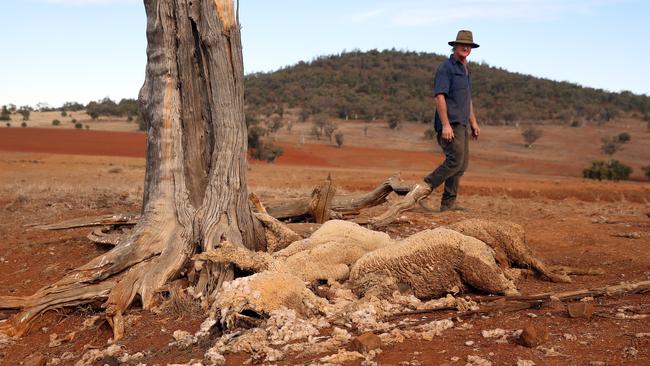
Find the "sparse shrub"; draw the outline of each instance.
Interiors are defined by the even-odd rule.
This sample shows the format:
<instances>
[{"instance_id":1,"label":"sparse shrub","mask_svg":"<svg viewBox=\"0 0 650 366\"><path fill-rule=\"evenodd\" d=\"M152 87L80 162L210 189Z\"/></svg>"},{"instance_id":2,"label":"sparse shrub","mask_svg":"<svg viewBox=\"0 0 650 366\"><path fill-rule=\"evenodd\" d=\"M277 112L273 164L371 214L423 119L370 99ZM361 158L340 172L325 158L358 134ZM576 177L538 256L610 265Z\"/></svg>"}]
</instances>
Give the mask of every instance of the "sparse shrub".
<instances>
[{"instance_id":1,"label":"sparse shrub","mask_svg":"<svg viewBox=\"0 0 650 366\"><path fill-rule=\"evenodd\" d=\"M309 111L304 108L300 111L299 116L299 121L301 122L306 122L310 115Z\"/></svg>"},{"instance_id":2,"label":"sparse shrub","mask_svg":"<svg viewBox=\"0 0 650 366\"><path fill-rule=\"evenodd\" d=\"M138 130L141 131L146 131L147 127L145 120L139 115L138 115L136 119L138 124Z\"/></svg>"},{"instance_id":3,"label":"sparse shrub","mask_svg":"<svg viewBox=\"0 0 650 366\"><path fill-rule=\"evenodd\" d=\"M272 133L274 133L284 126L284 123L282 119L283 118L278 115L276 115L271 118L270 124L269 122L268 126L268 130Z\"/></svg>"},{"instance_id":4,"label":"sparse shrub","mask_svg":"<svg viewBox=\"0 0 650 366\"><path fill-rule=\"evenodd\" d=\"M628 180L633 170L631 167L623 164L616 160L611 160L607 162L603 161L594 161L589 168L583 170L583 177L588 179L609 180Z\"/></svg>"},{"instance_id":5,"label":"sparse shrub","mask_svg":"<svg viewBox=\"0 0 650 366\"><path fill-rule=\"evenodd\" d=\"M261 126L253 125L248 128L248 148L253 149L255 149L259 147L261 142L261 138L265 133L264 134L264 130Z\"/></svg>"},{"instance_id":6,"label":"sparse shrub","mask_svg":"<svg viewBox=\"0 0 650 366\"><path fill-rule=\"evenodd\" d=\"M316 126L313 126L311 130L311 134L318 140L320 140L321 134L322 134L320 129Z\"/></svg>"},{"instance_id":7,"label":"sparse shrub","mask_svg":"<svg viewBox=\"0 0 650 366\"><path fill-rule=\"evenodd\" d=\"M339 132L336 133L334 137L335 137L335 140L338 148L342 147L344 141L344 137L343 133L339 131Z\"/></svg>"},{"instance_id":8,"label":"sparse shrub","mask_svg":"<svg viewBox=\"0 0 650 366\"><path fill-rule=\"evenodd\" d=\"M431 140L435 139L436 135L436 133L435 128L431 127L424 131L424 138L427 140Z\"/></svg>"},{"instance_id":9,"label":"sparse shrub","mask_svg":"<svg viewBox=\"0 0 650 366\"><path fill-rule=\"evenodd\" d=\"M333 134L336 130L336 128L333 124L329 123L325 125L323 131L324 135L328 138L329 142L332 142L332 138Z\"/></svg>"},{"instance_id":10,"label":"sparse shrub","mask_svg":"<svg viewBox=\"0 0 650 366\"><path fill-rule=\"evenodd\" d=\"M77 120L73 118L71 121L72 124L76 124L77 122Z\"/></svg>"},{"instance_id":11,"label":"sparse shrub","mask_svg":"<svg viewBox=\"0 0 650 366\"><path fill-rule=\"evenodd\" d=\"M83 124L79 122L76 122L78 123L74 123L76 124L74 125L76 129L81 129L83 128Z\"/></svg>"},{"instance_id":12,"label":"sparse shrub","mask_svg":"<svg viewBox=\"0 0 650 366\"><path fill-rule=\"evenodd\" d=\"M88 129L86 130L90 129L90 125L86 124L85 127L85 129Z\"/></svg>"},{"instance_id":13,"label":"sparse shrub","mask_svg":"<svg viewBox=\"0 0 650 366\"><path fill-rule=\"evenodd\" d=\"M61 112L61 116L64 117L68 116L68 114L66 110L62 110Z\"/></svg>"},{"instance_id":14,"label":"sparse shrub","mask_svg":"<svg viewBox=\"0 0 650 366\"><path fill-rule=\"evenodd\" d=\"M543 132L539 129L535 128L533 125L529 125L529 126L523 129L522 133L525 143L526 148L531 148L535 141L537 141L543 134Z\"/></svg>"},{"instance_id":15,"label":"sparse shrub","mask_svg":"<svg viewBox=\"0 0 650 366\"><path fill-rule=\"evenodd\" d=\"M10 113L6 106L2 106L2 110L0 112L0 121L10 121L11 119Z\"/></svg>"},{"instance_id":16,"label":"sparse shrub","mask_svg":"<svg viewBox=\"0 0 650 366\"><path fill-rule=\"evenodd\" d=\"M601 147L601 151L605 154L611 156L622 149L622 145L626 143L631 140L631 136L626 131L615 136L608 138L603 138L602 141L603 143Z\"/></svg>"},{"instance_id":17,"label":"sparse shrub","mask_svg":"<svg viewBox=\"0 0 650 366\"><path fill-rule=\"evenodd\" d=\"M266 161L270 163L274 162L277 158L283 154L283 149L279 146L275 145L271 143L266 143L261 140L257 148L251 150L251 157L256 160Z\"/></svg>"},{"instance_id":18,"label":"sparse shrub","mask_svg":"<svg viewBox=\"0 0 650 366\"><path fill-rule=\"evenodd\" d=\"M650 179L650 165L642 167L642 169L644 172L645 176L649 179Z\"/></svg>"},{"instance_id":19,"label":"sparse shrub","mask_svg":"<svg viewBox=\"0 0 650 366\"><path fill-rule=\"evenodd\" d=\"M395 130L400 128L401 126L401 122L398 116L390 116L387 122L388 126L391 130Z\"/></svg>"},{"instance_id":20,"label":"sparse shrub","mask_svg":"<svg viewBox=\"0 0 650 366\"><path fill-rule=\"evenodd\" d=\"M630 134L626 132L622 132L616 136L616 140L620 143L626 143L630 141L631 140L631 136Z\"/></svg>"},{"instance_id":21,"label":"sparse shrub","mask_svg":"<svg viewBox=\"0 0 650 366\"><path fill-rule=\"evenodd\" d=\"M132 122L133 120L133 116L129 114L127 117L127 122Z\"/></svg>"},{"instance_id":22,"label":"sparse shrub","mask_svg":"<svg viewBox=\"0 0 650 366\"><path fill-rule=\"evenodd\" d=\"M30 116L31 110L32 110L31 107L27 106L22 106L17 112L22 115L23 122L24 121L28 121Z\"/></svg>"},{"instance_id":23,"label":"sparse shrub","mask_svg":"<svg viewBox=\"0 0 650 366\"><path fill-rule=\"evenodd\" d=\"M11 123L9 122L7 122L6 125L6 127L11 127Z\"/></svg>"},{"instance_id":24,"label":"sparse shrub","mask_svg":"<svg viewBox=\"0 0 650 366\"><path fill-rule=\"evenodd\" d=\"M57 119L55 119L52 121L52 125L54 126L58 126L61 125L61 121Z\"/></svg>"},{"instance_id":25,"label":"sparse shrub","mask_svg":"<svg viewBox=\"0 0 650 366\"><path fill-rule=\"evenodd\" d=\"M27 126L27 124L24 120L21 124L22 129L23 128L26 128Z\"/></svg>"},{"instance_id":26,"label":"sparse shrub","mask_svg":"<svg viewBox=\"0 0 650 366\"><path fill-rule=\"evenodd\" d=\"M570 127L575 127L573 128L581 127L582 125L581 121L580 121L576 119L575 119L570 123Z\"/></svg>"}]
</instances>

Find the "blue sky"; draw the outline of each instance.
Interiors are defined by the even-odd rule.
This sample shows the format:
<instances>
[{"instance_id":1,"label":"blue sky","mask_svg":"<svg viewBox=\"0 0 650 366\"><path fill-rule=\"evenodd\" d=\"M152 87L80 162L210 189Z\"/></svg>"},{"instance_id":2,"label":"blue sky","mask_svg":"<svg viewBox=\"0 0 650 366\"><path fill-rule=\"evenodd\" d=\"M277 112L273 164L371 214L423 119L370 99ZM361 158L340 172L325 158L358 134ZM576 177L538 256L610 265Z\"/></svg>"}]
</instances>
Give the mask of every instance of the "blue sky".
<instances>
[{"instance_id":1,"label":"blue sky","mask_svg":"<svg viewBox=\"0 0 650 366\"><path fill-rule=\"evenodd\" d=\"M469 58L513 71L615 91L628 90L650 96L650 21L650 2L642 0L473 0L438 1L406 0L399 1L341 0L241 0L240 11L246 72L270 71L324 54L338 53L344 49L379 49L392 48L448 54L449 48L446 42L454 38L458 29L471 29L480 46ZM113 99L136 97L144 78L146 40L144 7L141 0L3 0L0 15L0 104L13 103L18 105L45 102L55 106L67 101L87 102L108 96Z\"/></svg>"}]
</instances>

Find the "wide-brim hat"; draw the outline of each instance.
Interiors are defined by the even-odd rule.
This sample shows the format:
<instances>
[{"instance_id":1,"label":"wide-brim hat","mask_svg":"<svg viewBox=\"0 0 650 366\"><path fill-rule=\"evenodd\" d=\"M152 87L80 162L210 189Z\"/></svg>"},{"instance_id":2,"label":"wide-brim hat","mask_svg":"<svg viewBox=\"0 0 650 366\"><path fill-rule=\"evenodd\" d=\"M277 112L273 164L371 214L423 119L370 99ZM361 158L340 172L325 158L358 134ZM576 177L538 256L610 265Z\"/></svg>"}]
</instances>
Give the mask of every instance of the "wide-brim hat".
<instances>
[{"instance_id":1,"label":"wide-brim hat","mask_svg":"<svg viewBox=\"0 0 650 366\"><path fill-rule=\"evenodd\" d=\"M465 30L460 30L458 33L455 41L450 41L447 43L451 46L454 46L456 44L460 44L469 45L473 48L477 48L481 46L473 42L473 36L471 31Z\"/></svg>"}]
</instances>

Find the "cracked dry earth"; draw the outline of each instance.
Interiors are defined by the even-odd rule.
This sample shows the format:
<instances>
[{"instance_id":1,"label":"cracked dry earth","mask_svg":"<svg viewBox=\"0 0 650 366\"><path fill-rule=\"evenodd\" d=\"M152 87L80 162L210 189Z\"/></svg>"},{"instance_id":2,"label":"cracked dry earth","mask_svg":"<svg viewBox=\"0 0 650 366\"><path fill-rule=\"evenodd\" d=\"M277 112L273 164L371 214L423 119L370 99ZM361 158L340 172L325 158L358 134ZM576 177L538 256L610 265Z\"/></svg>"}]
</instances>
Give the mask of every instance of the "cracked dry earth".
<instances>
[{"instance_id":1,"label":"cracked dry earth","mask_svg":"<svg viewBox=\"0 0 650 366\"><path fill-rule=\"evenodd\" d=\"M46 314L35 322L29 332L20 339L0 338L0 365L16 365L39 356L50 365L101 364L184 364L201 359L203 364L241 365L245 363L287 365L302 364L385 365L589 365L650 364L650 303L648 295L592 299L596 313L590 318L570 318L565 307L558 304L543 308L483 316L461 317L457 309L401 317L385 322L386 316L396 312L424 308L432 305L401 294L386 300L355 303L349 290L335 284L321 287L329 304L347 309L347 316L334 320L327 318L305 322L290 312L277 312L257 328L220 338L208 329L200 305L177 293L162 301L154 313L132 308L128 313L126 338L114 344L98 303ZM604 276L572 276L574 283L552 283L536 277L522 278L516 285L522 294L590 288L650 279L650 186L646 183L587 182L577 178L516 175L468 175L464 180L462 203L472 211L465 213L436 213L420 209L405 213L398 222L383 229L392 239L405 238L421 230L450 225L466 218L477 218L514 221L524 227L530 248L549 265L603 268ZM141 195L144 160L136 158L117 158L4 152L0 160L0 295L25 295L61 277L64 273L109 249L87 241L88 228L46 232L31 229L25 225L118 212L138 212ZM355 192L368 189L392 172L387 169L361 171L351 168L328 168L252 164L249 174L250 189L264 199L305 195L329 173L341 191ZM374 331L382 339L380 349L358 353L351 348L352 339L366 331ZM548 336L536 347L526 347L519 344L521 330L530 325L545 330ZM414 182L422 171L404 171L402 177ZM375 207L361 216L373 217L386 207ZM0 312L0 320L11 314ZM458 295L454 304L465 301Z\"/></svg>"}]
</instances>

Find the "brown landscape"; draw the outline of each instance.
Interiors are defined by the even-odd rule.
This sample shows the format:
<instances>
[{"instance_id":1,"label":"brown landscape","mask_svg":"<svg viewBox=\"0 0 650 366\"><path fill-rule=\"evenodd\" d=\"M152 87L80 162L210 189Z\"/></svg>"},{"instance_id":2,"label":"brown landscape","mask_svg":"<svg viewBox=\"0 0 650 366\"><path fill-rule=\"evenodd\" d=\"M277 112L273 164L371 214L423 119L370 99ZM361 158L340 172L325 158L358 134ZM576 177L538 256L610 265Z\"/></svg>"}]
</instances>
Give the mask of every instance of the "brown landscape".
<instances>
[{"instance_id":1,"label":"brown landscape","mask_svg":"<svg viewBox=\"0 0 650 366\"><path fill-rule=\"evenodd\" d=\"M524 226L528 246L547 264L604 270L602 275L572 276L573 283L553 283L531 275L516 282L522 295L588 289L650 280L650 184L640 168L650 163L650 134L641 120L622 118L614 122L580 127L542 126L543 136L530 148L525 148L519 127L484 126L480 140L471 144L470 167L461 184L460 202L469 212L438 212L420 208L404 213L399 221L382 229L393 238L402 238L423 230L452 224L468 218L511 221ZM111 248L88 241L89 227L50 231L31 227L77 218L119 213L138 213L142 202L146 137L131 122L99 119L88 129L75 129L65 124L56 128L0 128L0 296L29 295ZM464 316L452 309L404 316L389 320L395 324L417 324L451 318L455 325L432 339L415 338L383 345L371 361L383 365L473 365L475 355L496 365L589 365L650 364L650 302L646 293L618 297L608 296L583 299L596 307L592 317L570 317L564 304L551 303L538 308ZM390 130L384 121L363 122L337 120L336 125L346 138L342 146L309 135L310 124L296 122L290 132L282 128L273 138L285 151L274 163L248 161L248 188L263 200L306 196L329 175L340 193L367 192L396 172L408 183L417 183L444 158L434 141L423 139L424 124L406 122L400 130ZM89 349L102 349L112 342L113 333L97 306L83 305L46 313L35 321L24 336L14 339L3 338L0 347L0 364L16 365L39 356L51 364L75 365ZM137 306L127 312L128 333L117 343L130 354L143 353L138 362L149 364L185 363L202 358L211 343L201 342L184 347L172 344L174 330L196 332L205 318L203 311L142 311ZM631 181L595 181L582 179L582 171L595 159L605 159L600 152L601 138L627 131L633 138L615 158L634 168ZM515 333L530 325L549 333L537 347L522 346ZM336 352L301 357L290 354L277 362L252 361L261 364L328 364L323 358ZM386 204L362 211L360 219L376 216L398 198L393 193ZM243 365L251 356L246 353L225 354L227 365ZM426 206L438 209L439 189L426 200ZM120 364L118 358L107 356L96 364ZM361 358L342 362L351 365L371 364ZM497 338L488 335L495 329L503 330ZM99 320L89 325L88 319L99 315ZM0 319L9 318L11 312L0 313ZM320 334L327 336L333 329L322 329ZM53 117L33 115L47 122Z\"/></svg>"}]
</instances>

